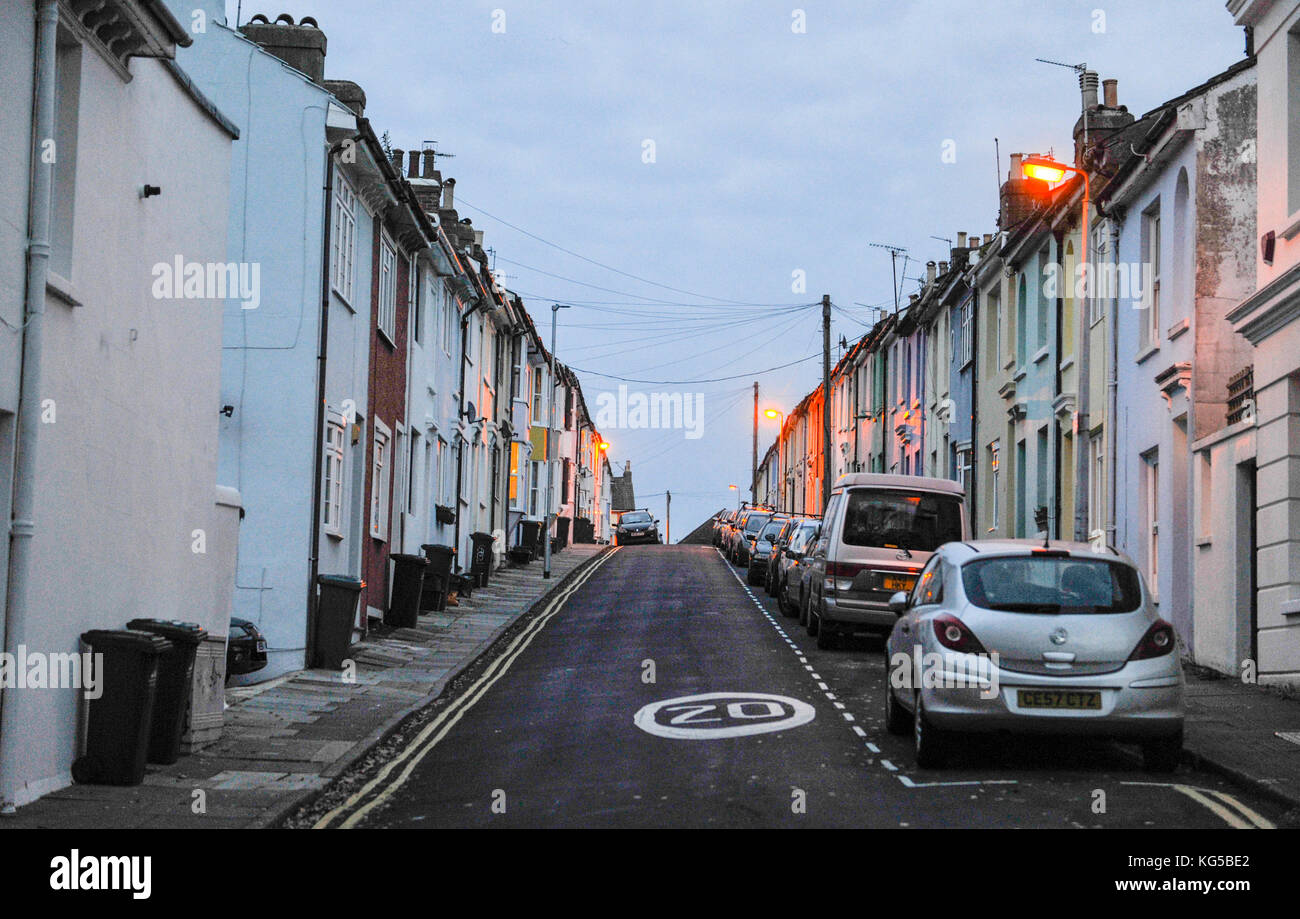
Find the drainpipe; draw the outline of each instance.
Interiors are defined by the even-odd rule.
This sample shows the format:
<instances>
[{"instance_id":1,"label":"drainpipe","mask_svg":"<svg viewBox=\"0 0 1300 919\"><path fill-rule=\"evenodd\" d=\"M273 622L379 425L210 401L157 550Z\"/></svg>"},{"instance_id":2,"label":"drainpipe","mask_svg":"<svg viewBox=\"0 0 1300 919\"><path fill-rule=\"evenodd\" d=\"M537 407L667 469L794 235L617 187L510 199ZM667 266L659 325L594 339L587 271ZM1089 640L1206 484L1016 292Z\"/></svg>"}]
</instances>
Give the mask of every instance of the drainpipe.
<instances>
[{"instance_id":1,"label":"drainpipe","mask_svg":"<svg viewBox=\"0 0 1300 919\"><path fill-rule=\"evenodd\" d=\"M54 167L37 154L41 142L55 134L57 1L39 0L36 13L35 86L31 156L29 237L25 289L25 313L14 482L7 602L3 618L3 646L6 651L16 651L15 644L24 640L35 527L35 485L40 407L42 336L50 252L51 197ZM0 812L13 813L18 789L17 767L25 733L20 722L21 711L5 691L0 691Z\"/></svg>"},{"instance_id":2,"label":"drainpipe","mask_svg":"<svg viewBox=\"0 0 1300 919\"><path fill-rule=\"evenodd\" d=\"M319 545L322 522L323 462L324 432L325 428L328 333L331 291L330 258L332 219L332 190L336 157L348 144L360 144L364 136L359 134L332 145L327 154L323 191L324 207L322 246L321 288L322 292L320 330L318 344L318 375L316 388L312 515L309 548L309 571L305 647L305 661L309 666L314 652L313 627L317 614L318 594L316 582L319 571Z\"/></svg>"},{"instance_id":3,"label":"drainpipe","mask_svg":"<svg viewBox=\"0 0 1300 919\"><path fill-rule=\"evenodd\" d=\"M1109 300L1108 313L1110 362L1107 376L1108 400L1108 412L1106 420L1107 465L1109 509L1105 529L1108 535L1107 545L1116 546L1117 524L1117 485L1118 481L1117 458L1117 435L1118 431L1117 400L1118 335L1117 322L1118 291ZM1109 222L1111 259L1116 264L1119 256L1118 249L1119 227L1113 215Z\"/></svg>"},{"instance_id":4,"label":"drainpipe","mask_svg":"<svg viewBox=\"0 0 1300 919\"><path fill-rule=\"evenodd\" d=\"M461 344L459 374L459 403L457 423L457 474L456 499L453 548L458 552L461 529L461 499L463 486L464 448L467 442L459 434L459 427L464 417L466 401L465 395L465 369L469 322L477 308L476 303L466 311L461 321Z\"/></svg>"}]
</instances>

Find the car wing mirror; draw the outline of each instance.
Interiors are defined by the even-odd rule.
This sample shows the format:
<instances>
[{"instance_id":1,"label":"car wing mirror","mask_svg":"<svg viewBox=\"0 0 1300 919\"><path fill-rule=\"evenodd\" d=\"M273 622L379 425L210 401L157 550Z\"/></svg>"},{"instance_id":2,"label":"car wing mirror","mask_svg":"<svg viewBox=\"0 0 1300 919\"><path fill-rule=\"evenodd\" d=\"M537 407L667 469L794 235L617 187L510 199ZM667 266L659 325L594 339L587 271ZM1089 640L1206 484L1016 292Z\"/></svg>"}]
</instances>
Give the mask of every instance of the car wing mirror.
<instances>
[{"instance_id":1,"label":"car wing mirror","mask_svg":"<svg viewBox=\"0 0 1300 919\"><path fill-rule=\"evenodd\" d=\"M889 601L889 607L895 614L900 616L905 613L908 607L908 596L906 592L902 591L898 591L893 594Z\"/></svg>"}]
</instances>

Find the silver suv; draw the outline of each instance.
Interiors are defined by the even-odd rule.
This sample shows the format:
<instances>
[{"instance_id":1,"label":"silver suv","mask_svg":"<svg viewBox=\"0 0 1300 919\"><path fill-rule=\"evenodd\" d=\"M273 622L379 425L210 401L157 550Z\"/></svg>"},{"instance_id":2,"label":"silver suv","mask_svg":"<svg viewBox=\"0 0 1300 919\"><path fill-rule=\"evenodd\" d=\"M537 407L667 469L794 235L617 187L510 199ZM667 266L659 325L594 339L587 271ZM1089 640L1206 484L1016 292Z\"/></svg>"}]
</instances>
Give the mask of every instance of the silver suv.
<instances>
[{"instance_id":1,"label":"silver suv","mask_svg":"<svg viewBox=\"0 0 1300 919\"><path fill-rule=\"evenodd\" d=\"M896 618L888 603L896 591L910 591L930 555L944 543L970 538L962 486L950 480L906 475L856 473L841 476L833 488L823 518L822 532L809 558L807 609L807 634L816 636L819 649L832 647L839 636L862 632L885 635L892 629Z\"/></svg>"}]
</instances>

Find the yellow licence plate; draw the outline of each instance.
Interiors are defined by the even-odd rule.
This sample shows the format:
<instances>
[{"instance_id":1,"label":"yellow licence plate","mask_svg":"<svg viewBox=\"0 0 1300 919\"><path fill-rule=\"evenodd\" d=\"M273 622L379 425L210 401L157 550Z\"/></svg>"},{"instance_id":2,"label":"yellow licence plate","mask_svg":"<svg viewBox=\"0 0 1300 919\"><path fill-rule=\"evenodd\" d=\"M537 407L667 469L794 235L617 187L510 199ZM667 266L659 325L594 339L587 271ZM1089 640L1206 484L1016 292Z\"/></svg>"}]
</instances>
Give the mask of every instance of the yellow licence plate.
<instances>
[{"instance_id":1,"label":"yellow licence plate","mask_svg":"<svg viewBox=\"0 0 1300 919\"><path fill-rule=\"evenodd\" d=\"M1018 690L1018 703L1021 708L1035 708L1081 710L1101 710L1101 692L1058 690Z\"/></svg>"},{"instance_id":2,"label":"yellow licence plate","mask_svg":"<svg viewBox=\"0 0 1300 919\"><path fill-rule=\"evenodd\" d=\"M914 587L915 579L910 577L893 577L885 576L882 581L884 590L889 591L909 591Z\"/></svg>"}]
</instances>

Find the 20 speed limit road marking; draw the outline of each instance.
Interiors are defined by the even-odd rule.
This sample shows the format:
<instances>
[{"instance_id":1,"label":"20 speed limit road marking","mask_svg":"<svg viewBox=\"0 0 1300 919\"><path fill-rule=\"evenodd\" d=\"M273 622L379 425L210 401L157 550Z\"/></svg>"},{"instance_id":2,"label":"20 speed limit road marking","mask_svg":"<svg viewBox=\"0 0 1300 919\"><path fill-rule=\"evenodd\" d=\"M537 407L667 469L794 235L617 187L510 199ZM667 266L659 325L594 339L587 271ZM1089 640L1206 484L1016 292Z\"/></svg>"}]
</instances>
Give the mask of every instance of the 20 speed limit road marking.
<instances>
[{"instance_id":1,"label":"20 speed limit road marking","mask_svg":"<svg viewBox=\"0 0 1300 919\"><path fill-rule=\"evenodd\" d=\"M371 811L392 796L410 777L419 764L455 725L510 668L513 663L527 648L533 639L560 610L568 599L620 548L616 548L599 559L549 602L542 613L532 621L488 667L477 680L419 733L367 783L344 802L320 818L314 825L314 829L328 828L345 813L349 815L338 825L345 829L354 828ZM390 779L396 769L404 763L404 767L395 778ZM357 805L373 794L363 806Z\"/></svg>"}]
</instances>

